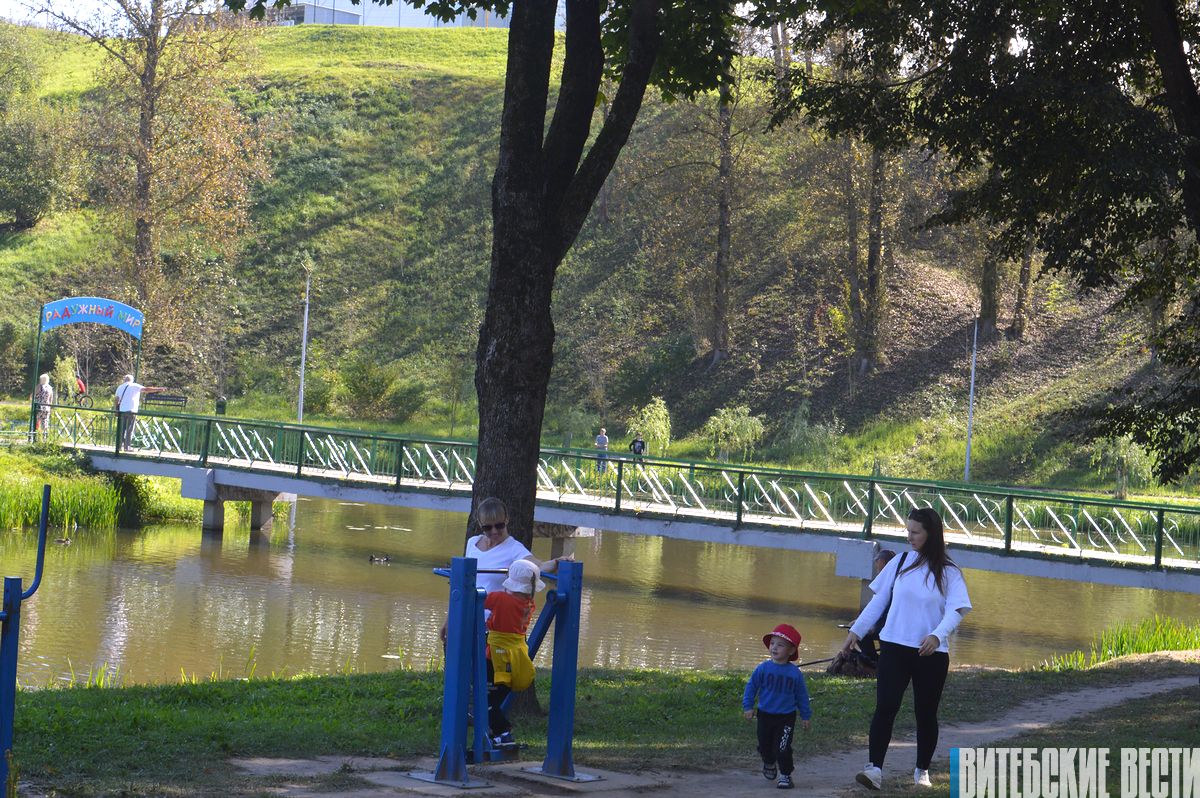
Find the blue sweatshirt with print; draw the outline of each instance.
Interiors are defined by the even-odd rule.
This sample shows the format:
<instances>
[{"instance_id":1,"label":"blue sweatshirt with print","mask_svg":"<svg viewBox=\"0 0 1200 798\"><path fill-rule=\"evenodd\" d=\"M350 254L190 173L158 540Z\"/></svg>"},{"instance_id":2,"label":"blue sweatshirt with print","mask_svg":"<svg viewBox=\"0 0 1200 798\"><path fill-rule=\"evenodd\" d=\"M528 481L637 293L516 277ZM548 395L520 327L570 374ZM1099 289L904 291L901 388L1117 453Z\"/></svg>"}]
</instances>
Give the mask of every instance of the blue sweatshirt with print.
<instances>
[{"instance_id":1,"label":"blue sweatshirt with print","mask_svg":"<svg viewBox=\"0 0 1200 798\"><path fill-rule=\"evenodd\" d=\"M776 714L785 714L796 710L802 720L810 720L812 716L806 682L799 668L793 663L780 664L767 660L757 666L746 686L743 698L743 710L753 709L756 694L758 698L758 707L760 711Z\"/></svg>"}]
</instances>

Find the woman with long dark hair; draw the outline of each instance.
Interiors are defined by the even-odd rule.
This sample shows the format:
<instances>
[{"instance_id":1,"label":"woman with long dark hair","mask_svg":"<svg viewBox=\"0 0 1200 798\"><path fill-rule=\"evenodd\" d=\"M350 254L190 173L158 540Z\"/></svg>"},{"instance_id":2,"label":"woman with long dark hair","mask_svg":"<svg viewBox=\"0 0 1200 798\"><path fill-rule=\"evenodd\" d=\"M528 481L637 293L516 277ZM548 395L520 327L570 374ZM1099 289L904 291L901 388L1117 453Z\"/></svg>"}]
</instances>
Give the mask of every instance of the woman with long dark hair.
<instances>
[{"instance_id":1,"label":"woman with long dark hair","mask_svg":"<svg viewBox=\"0 0 1200 798\"><path fill-rule=\"evenodd\" d=\"M947 555L942 518L932 508L918 508L910 512L906 524L911 551L893 558L869 586L875 594L853 625L841 650L849 653L886 613L886 621L878 634L881 644L877 675L876 706L869 732L869 763L855 779L870 789L880 790L884 760L891 738L894 720L908 686L912 682L917 731L917 754L913 780L917 786L930 786L928 771L938 740L937 712L949 667L948 638L971 606L962 572Z\"/></svg>"}]
</instances>

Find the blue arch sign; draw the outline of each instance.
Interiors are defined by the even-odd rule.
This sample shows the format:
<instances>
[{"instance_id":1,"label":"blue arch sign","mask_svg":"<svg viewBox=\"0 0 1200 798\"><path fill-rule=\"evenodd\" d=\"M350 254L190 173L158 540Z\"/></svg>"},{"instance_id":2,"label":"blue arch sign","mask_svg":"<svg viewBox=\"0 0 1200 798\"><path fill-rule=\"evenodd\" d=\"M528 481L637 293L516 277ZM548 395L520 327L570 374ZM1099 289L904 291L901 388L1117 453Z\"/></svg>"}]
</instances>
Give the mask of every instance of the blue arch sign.
<instances>
[{"instance_id":1,"label":"blue arch sign","mask_svg":"<svg viewBox=\"0 0 1200 798\"><path fill-rule=\"evenodd\" d=\"M144 323L143 312L117 301L98 297L76 297L61 299L44 305L41 312L41 331L52 329L63 325L86 322L101 324L115 328L141 340Z\"/></svg>"}]
</instances>

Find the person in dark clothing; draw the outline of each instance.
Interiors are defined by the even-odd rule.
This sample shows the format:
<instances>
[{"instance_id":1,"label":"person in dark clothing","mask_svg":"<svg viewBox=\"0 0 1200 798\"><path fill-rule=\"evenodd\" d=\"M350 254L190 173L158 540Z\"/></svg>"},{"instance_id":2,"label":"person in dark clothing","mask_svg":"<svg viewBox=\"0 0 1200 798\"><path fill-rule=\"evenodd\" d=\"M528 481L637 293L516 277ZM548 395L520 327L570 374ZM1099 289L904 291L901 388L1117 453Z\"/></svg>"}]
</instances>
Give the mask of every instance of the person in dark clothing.
<instances>
[{"instance_id":1,"label":"person in dark clothing","mask_svg":"<svg viewBox=\"0 0 1200 798\"><path fill-rule=\"evenodd\" d=\"M640 457L644 455L646 450L646 444L642 437L639 433L635 433L632 441L629 446L629 449L635 457Z\"/></svg>"}]
</instances>

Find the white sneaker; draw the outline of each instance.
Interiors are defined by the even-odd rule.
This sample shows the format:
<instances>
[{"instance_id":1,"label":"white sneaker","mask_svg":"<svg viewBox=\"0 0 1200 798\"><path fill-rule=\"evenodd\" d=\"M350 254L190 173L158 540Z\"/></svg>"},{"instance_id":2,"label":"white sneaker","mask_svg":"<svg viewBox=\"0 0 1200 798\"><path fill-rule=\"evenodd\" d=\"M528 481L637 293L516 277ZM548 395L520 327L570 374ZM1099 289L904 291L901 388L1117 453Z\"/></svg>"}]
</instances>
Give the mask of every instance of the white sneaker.
<instances>
[{"instance_id":1,"label":"white sneaker","mask_svg":"<svg viewBox=\"0 0 1200 798\"><path fill-rule=\"evenodd\" d=\"M861 772L856 775L856 781L871 790L880 790L882 782L882 772L880 768L868 763Z\"/></svg>"},{"instance_id":2,"label":"white sneaker","mask_svg":"<svg viewBox=\"0 0 1200 798\"><path fill-rule=\"evenodd\" d=\"M914 784L919 787L930 787L932 786L928 771L928 770L917 768L914 771Z\"/></svg>"}]
</instances>

